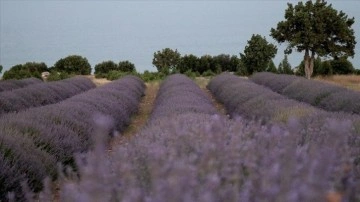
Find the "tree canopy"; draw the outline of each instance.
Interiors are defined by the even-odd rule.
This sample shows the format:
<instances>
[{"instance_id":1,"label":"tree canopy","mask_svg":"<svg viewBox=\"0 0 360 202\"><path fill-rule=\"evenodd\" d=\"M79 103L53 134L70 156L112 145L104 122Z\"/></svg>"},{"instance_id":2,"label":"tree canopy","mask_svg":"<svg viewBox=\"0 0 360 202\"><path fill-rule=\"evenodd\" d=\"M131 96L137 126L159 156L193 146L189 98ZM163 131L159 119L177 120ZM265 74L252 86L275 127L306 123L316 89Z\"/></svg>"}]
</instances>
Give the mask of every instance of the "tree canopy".
<instances>
[{"instance_id":1,"label":"tree canopy","mask_svg":"<svg viewBox=\"0 0 360 202\"><path fill-rule=\"evenodd\" d=\"M286 54L290 54L294 48L298 52L305 51L304 58L304 64L305 74L307 78L310 78L313 72L315 55L322 56L330 56L335 58L342 57L354 56L355 41L354 31L351 27L354 23L354 18L350 18L342 11L339 12L333 8L324 1L317 0L315 3L309 0L306 3L300 2L296 5L288 3L288 7L285 11L285 20L278 23L276 28L271 28L271 36L280 43L288 42L288 45L285 51Z\"/></svg>"},{"instance_id":2,"label":"tree canopy","mask_svg":"<svg viewBox=\"0 0 360 202\"><path fill-rule=\"evenodd\" d=\"M252 35L252 36L244 50L244 54L240 52L240 56L243 63L246 68L248 74L252 74L253 72L257 72L266 71L270 61L274 58L277 52L277 50L276 46L272 44L267 42L266 38L261 36L262 35Z\"/></svg>"},{"instance_id":3,"label":"tree canopy","mask_svg":"<svg viewBox=\"0 0 360 202\"><path fill-rule=\"evenodd\" d=\"M279 73L284 74L294 74L294 73L292 69L291 64L289 63L287 55L285 53L284 59L280 62L279 66L278 70L279 68Z\"/></svg>"},{"instance_id":4,"label":"tree canopy","mask_svg":"<svg viewBox=\"0 0 360 202\"><path fill-rule=\"evenodd\" d=\"M91 66L86 58L78 55L71 55L64 58L62 58L55 63L54 68L55 71L64 72L68 73L68 74L87 75L89 75L91 72Z\"/></svg>"},{"instance_id":5,"label":"tree canopy","mask_svg":"<svg viewBox=\"0 0 360 202\"><path fill-rule=\"evenodd\" d=\"M157 69L159 73L160 72L165 74L169 74L170 72L174 72L177 68L178 64L180 63L181 57L180 53L176 50L173 50L169 48L168 48L163 49L163 50L155 52L154 55L152 63Z\"/></svg>"},{"instance_id":6,"label":"tree canopy","mask_svg":"<svg viewBox=\"0 0 360 202\"><path fill-rule=\"evenodd\" d=\"M41 80L41 73L45 71L48 71L48 68L46 64L42 62L38 63L39 62L28 62L24 64L19 64L12 67L7 71L4 72L3 77L4 80L11 79L21 79L33 77L40 78Z\"/></svg>"},{"instance_id":7,"label":"tree canopy","mask_svg":"<svg viewBox=\"0 0 360 202\"><path fill-rule=\"evenodd\" d=\"M100 63L95 65L94 70L95 68L95 75L105 74L113 70L117 70L118 66L116 63L110 60L106 61L104 61Z\"/></svg>"},{"instance_id":8,"label":"tree canopy","mask_svg":"<svg viewBox=\"0 0 360 202\"><path fill-rule=\"evenodd\" d=\"M122 72L132 72L136 71L135 65L127 60L125 61L120 61L118 65L118 70Z\"/></svg>"}]
</instances>

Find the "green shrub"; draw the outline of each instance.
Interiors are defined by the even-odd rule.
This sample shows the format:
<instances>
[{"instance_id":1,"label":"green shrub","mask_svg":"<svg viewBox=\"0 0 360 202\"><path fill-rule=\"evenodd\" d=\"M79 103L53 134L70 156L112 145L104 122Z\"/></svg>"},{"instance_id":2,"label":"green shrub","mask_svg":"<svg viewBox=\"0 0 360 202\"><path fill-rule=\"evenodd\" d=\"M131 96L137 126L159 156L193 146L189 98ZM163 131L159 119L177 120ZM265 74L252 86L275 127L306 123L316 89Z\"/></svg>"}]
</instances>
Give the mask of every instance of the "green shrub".
<instances>
[{"instance_id":1,"label":"green shrub","mask_svg":"<svg viewBox=\"0 0 360 202\"><path fill-rule=\"evenodd\" d=\"M13 79L21 79L33 77L40 78L41 80L41 73L45 71L48 71L48 68L46 64L42 62L43 63L32 62L28 62L24 64L19 64L14 66L10 68L10 70L4 72L3 78L4 80Z\"/></svg>"},{"instance_id":2,"label":"green shrub","mask_svg":"<svg viewBox=\"0 0 360 202\"><path fill-rule=\"evenodd\" d=\"M47 81L56 81L66 79L71 77L68 73L64 72L51 71L49 77L48 75Z\"/></svg>"},{"instance_id":3,"label":"green shrub","mask_svg":"<svg viewBox=\"0 0 360 202\"><path fill-rule=\"evenodd\" d=\"M86 58L78 55L70 55L65 58L61 58L61 59L57 61L52 69L53 70L60 72L65 72L69 74L84 75L89 75L91 72L91 66Z\"/></svg>"},{"instance_id":4,"label":"green shrub","mask_svg":"<svg viewBox=\"0 0 360 202\"><path fill-rule=\"evenodd\" d=\"M95 66L95 77L98 78L105 78L107 73L108 73L113 70L118 70L118 65L114 62L110 60L106 61L104 61L96 65Z\"/></svg>"},{"instance_id":5,"label":"green shrub","mask_svg":"<svg viewBox=\"0 0 360 202\"><path fill-rule=\"evenodd\" d=\"M207 77L211 77L216 75L213 71L209 70L206 70L202 75L202 76Z\"/></svg>"}]
</instances>

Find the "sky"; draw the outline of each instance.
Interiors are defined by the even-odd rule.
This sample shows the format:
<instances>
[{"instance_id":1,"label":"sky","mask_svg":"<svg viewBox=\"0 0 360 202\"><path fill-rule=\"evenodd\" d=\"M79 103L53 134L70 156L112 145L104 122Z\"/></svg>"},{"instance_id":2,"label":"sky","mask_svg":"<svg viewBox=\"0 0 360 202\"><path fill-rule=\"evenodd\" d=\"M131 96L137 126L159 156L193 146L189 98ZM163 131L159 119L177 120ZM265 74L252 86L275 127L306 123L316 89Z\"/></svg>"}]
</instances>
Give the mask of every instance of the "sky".
<instances>
[{"instance_id":1,"label":"sky","mask_svg":"<svg viewBox=\"0 0 360 202\"><path fill-rule=\"evenodd\" d=\"M268 41L278 46L278 53L274 60L276 66L284 56L283 51L285 45L279 45L269 36L271 28L284 18L284 13L288 1L278 0L269 0L255 1L245 0L233 1L139 1L84 1L75 1L13 0L0 0L0 62L6 70L15 65L33 61L44 62L51 67L56 61L69 55L76 54L86 57L93 67L98 63L107 60L119 61L128 60L134 63L138 71L142 72L146 70L154 71L155 67L151 64L153 53L167 47L178 50L182 55L193 54L199 56L207 54L213 55L222 54L239 55L244 49L252 34L259 34L266 37ZM354 29L358 41L360 29L360 1L354 0L341 1L330 0L334 8L342 10L351 17L355 17ZM303 53L294 53L288 57L293 67L298 65L303 57ZM351 60L355 67L360 68L359 45L357 45L355 58ZM298 1L289 1L295 3Z\"/></svg>"}]
</instances>

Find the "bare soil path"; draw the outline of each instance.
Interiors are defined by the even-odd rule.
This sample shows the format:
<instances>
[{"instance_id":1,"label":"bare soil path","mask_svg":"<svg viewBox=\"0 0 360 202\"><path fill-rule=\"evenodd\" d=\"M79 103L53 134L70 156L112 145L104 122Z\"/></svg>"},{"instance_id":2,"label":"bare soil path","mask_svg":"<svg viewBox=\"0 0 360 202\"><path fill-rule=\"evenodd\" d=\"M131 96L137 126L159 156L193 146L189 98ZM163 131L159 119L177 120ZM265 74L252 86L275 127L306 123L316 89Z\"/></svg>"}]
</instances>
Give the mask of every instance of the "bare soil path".
<instances>
[{"instance_id":1,"label":"bare soil path","mask_svg":"<svg viewBox=\"0 0 360 202\"><path fill-rule=\"evenodd\" d=\"M146 83L146 86L145 95L142 99L140 103L138 113L133 116L130 124L124 132L113 138L110 144L109 150L111 151L115 146L123 143L126 139L130 138L138 132L147 122L148 118L151 113L154 103L159 87L160 83L157 81L152 82Z\"/></svg>"},{"instance_id":2,"label":"bare soil path","mask_svg":"<svg viewBox=\"0 0 360 202\"><path fill-rule=\"evenodd\" d=\"M197 77L195 80L195 81L204 92L209 96L217 110L223 115L227 115L226 109L225 109L224 105L217 101L213 94L209 91L206 87L210 80L210 78L202 77Z\"/></svg>"}]
</instances>

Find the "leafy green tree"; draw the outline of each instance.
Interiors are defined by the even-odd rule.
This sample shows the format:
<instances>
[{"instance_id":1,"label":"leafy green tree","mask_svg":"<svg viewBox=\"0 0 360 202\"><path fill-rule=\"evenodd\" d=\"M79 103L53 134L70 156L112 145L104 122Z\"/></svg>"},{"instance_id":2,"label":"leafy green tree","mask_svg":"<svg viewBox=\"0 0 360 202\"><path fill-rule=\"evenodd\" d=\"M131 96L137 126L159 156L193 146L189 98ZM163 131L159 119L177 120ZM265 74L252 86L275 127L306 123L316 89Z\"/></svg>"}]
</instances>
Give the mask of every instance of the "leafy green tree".
<instances>
[{"instance_id":1,"label":"leafy green tree","mask_svg":"<svg viewBox=\"0 0 360 202\"><path fill-rule=\"evenodd\" d=\"M280 70L281 68L281 72L279 73L286 74L294 74L290 63L289 63L287 55L285 53L284 59L280 62L279 67Z\"/></svg>"},{"instance_id":2,"label":"leafy green tree","mask_svg":"<svg viewBox=\"0 0 360 202\"><path fill-rule=\"evenodd\" d=\"M333 72L330 61L323 61L321 64L321 71L318 73L321 75L332 75L333 73Z\"/></svg>"},{"instance_id":3,"label":"leafy green tree","mask_svg":"<svg viewBox=\"0 0 360 202\"><path fill-rule=\"evenodd\" d=\"M106 61L104 61L100 63L95 65L95 75L102 77L109 72L113 70L117 70L118 69L118 65L114 62L110 60Z\"/></svg>"},{"instance_id":4,"label":"leafy green tree","mask_svg":"<svg viewBox=\"0 0 360 202\"><path fill-rule=\"evenodd\" d=\"M351 74L355 72L355 70L351 62L349 61L344 57L340 58L337 58L331 61L330 62L331 68L333 73L336 74Z\"/></svg>"},{"instance_id":5,"label":"leafy green tree","mask_svg":"<svg viewBox=\"0 0 360 202\"><path fill-rule=\"evenodd\" d=\"M247 70L247 73L251 74L254 72L258 72L265 71L268 66L268 65L272 58L274 58L277 52L277 48L272 44L267 42L266 38L261 36L262 35L252 35L251 39L248 41L248 45L245 47L244 54L240 53L240 55L241 59Z\"/></svg>"},{"instance_id":6,"label":"leafy green tree","mask_svg":"<svg viewBox=\"0 0 360 202\"><path fill-rule=\"evenodd\" d=\"M188 71L190 71L194 72L198 71L199 63L199 58L196 56L192 54L188 55L186 55L182 57L181 56L181 60L178 66L178 70L180 73L184 73Z\"/></svg>"},{"instance_id":7,"label":"leafy green tree","mask_svg":"<svg viewBox=\"0 0 360 202\"><path fill-rule=\"evenodd\" d=\"M173 50L169 48L168 48L163 49L163 50L155 52L154 55L152 63L157 69L159 73L160 72L166 74L166 75L172 72L176 71L181 59L181 55L180 54L177 50Z\"/></svg>"},{"instance_id":8,"label":"leafy green tree","mask_svg":"<svg viewBox=\"0 0 360 202\"><path fill-rule=\"evenodd\" d=\"M213 61L212 56L208 55L204 55L200 57L199 61L199 65L198 72L201 74L203 74L205 71L210 70L213 72L215 72L215 66L213 65Z\"/></svg>"},{"instance_id":9,"label":"leafy green tree","mask_svg":"<svg viewBox=\"0 0 360 202\"><path fill-rule=\"evenodd\" d=\"M267 72L278 73L278 71L273 61L274 60L270 60L270 61L266 70Z\"/></svg>"},{"instance_id":10,"label":"leafy green tree","mask_svg":"<svg viewBox=\"0 0 360 202\"><path fill-rule=\"evenodd\" d=\"M125 61L120 61L118 65L118 71L125 72L135 72L136 70L135 65L127 60Z\"/></svg>"},{"instance_id":11,"label":"leafy green tree","mask_svg":"<svg viewBox=\"0 0 360 202\"><path fill-rule=\"evenodd\" d=\"M85 75L89 75L91 72L91 66L86 58L78 55L71 55L64 58L62 58L55 63L53 70L60 72L65 72L69 74Z\"/></svg>"},{"instance_id":12,"label":"leafy green tree","mask_svg":"<svg viewBox=\"0 0 360 202\"><path fill-rule=\"evenodd\" d=\"M350 18L342 11L339 12L333 8L331 4L329 5L323 0L318 0L314 3L310 0L305 3L300 2L295 6L288 2L288 7L285 11L285 21L278 22L276 29L272 28L271 31L271 36L280 43L288 42L288 45L285 51L286 54L290 54L294 48L297 52L305 52L304 57L304 69L306 78L310 79L313 72L315 55L322 56L342 57L343 56L354 56L355 41L354 31L351 27L354 23L354 18Z\"/></svg>"},{"instance_id":13,"label":"leafy green tree","mask_svg":"<svg viewBox=\"0 0 360 202\"><path fill-rule=\"evenodd\" d=\"M237 67L238 67L241 61L240 62L240 57L239 59L236 55L232 55L234 56L231 56L230 61L230 66L226 70L231 72L235 72L237 71Z\"/></svg>"},{"instance_id":14,"label":"leafy green tree","mask_svg":"<svg viewBox=\"0 0 360 202\"><path fill-rule=\"evenodd\" d=\"M48 71L48 68L46 64L42 62L41 63L33 62L28 62L24 64L19 64L12 67L7 71L4 72L3 78L4 80L11 79L21 79L33 77L40 78L41 80L41 73L45 71Z\"/></svg>"}]
</instances>

